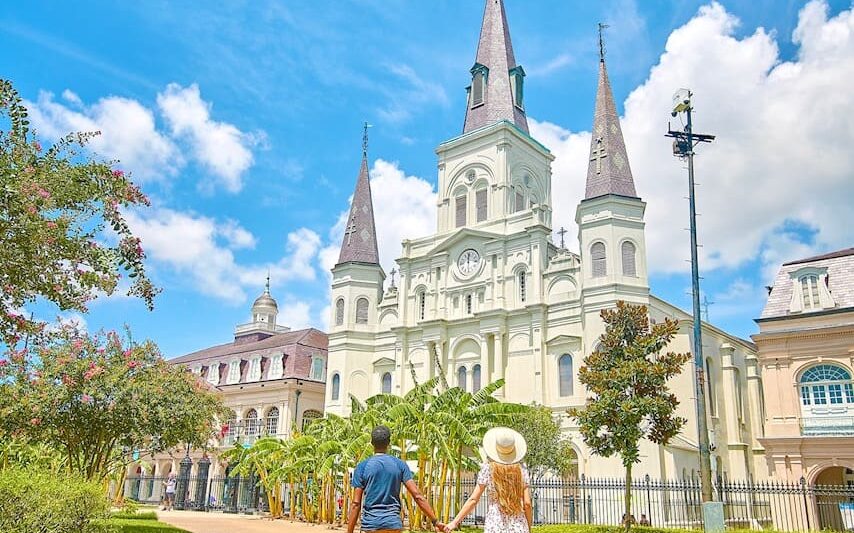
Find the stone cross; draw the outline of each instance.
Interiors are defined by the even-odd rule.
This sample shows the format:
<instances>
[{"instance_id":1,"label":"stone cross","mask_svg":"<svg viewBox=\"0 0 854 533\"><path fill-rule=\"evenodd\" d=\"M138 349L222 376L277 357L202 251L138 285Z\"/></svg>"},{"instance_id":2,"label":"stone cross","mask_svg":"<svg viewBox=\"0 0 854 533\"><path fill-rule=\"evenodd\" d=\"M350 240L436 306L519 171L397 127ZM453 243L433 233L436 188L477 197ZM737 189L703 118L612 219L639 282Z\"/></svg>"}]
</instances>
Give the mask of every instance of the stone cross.
<instances>
[{"instance_id":1,"label":"stone cross","mask_svg":"<svg viewBox=\"0 0 854 533\"><path fill-rule=\"evenodd\" d=\"M390 282L391 287L395 287L395 276L398 272L396 268L393 267L390 272L391 280L391 284Z\"/></svg>"},{"instance_id":2,"label":"stone cross","mask_svg":"<svg viewBox=\"0 0 854 533\"><path fill-rule=\"evenodd\" d=\"M345 233L347 236L347 245L351 245L351 238L353 233L355 233L356 229L355 220L355 216L351 220L350 224L346 229Z\"/></svg>"},{"instance_id":3,"label":"stone cross","mask_svg":"<svg viewBox=\"0 0 854 533\"><path fill-rule=\"evenodd\" d=\"M560 236L560 247L561 249L565 249L565 245L564 238L567 231L564 227L561 227L559 231L555 232Z\"/></svg>"},{"instance_id":4,"label":"stone cross","mask_svg":"<svg viewBox=\"0 0 854 533\"><path fill-rule=\"evenodd\" d=\"M602 159L608 156L606 152L602 141L604 140L600 137L595 140L596 146L591 153L590 161L596 161L596 173L600 175L602 168Z\"/></svg>"}]
</instances>

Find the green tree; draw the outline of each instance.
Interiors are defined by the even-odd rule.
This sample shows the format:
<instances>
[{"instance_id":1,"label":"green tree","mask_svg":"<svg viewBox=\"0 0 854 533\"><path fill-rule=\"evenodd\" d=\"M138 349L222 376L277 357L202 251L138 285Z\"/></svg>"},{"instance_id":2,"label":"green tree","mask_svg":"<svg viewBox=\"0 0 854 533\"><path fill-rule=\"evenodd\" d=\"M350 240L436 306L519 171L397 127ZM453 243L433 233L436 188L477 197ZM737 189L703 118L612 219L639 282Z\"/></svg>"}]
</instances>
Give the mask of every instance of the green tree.
<instances>
[{"instance_id":1,"label":"green tree","mask_svg":"<svg viewBox=\"0 0 854 533\"><path fill-rule=\"evenodd\" d=\"M141 297L151 309L157 291L146 275L143 262L145 256L138 238L133 235L122 214L123 209L149 204L148 200L123 171L113 167L113 163L93 160L81 150L97 132L69 134L45 150L29 128L27 111L10 81L0 79L0 284L3 296L0 300L0 342L15 347L22 336L40 333L44 325L23 314L20 309L41 297L64 310L86 311L88 302L100 293L113 294L124 271L132 280L128 294Z\"/></svg>"},{"instance_id":2,"label":"green tree","mask_svg":"<svg viewBox=\"0 0 854 533\"><path fill-rule=\"evenodd\" d=\"M558 416L549 408L544 406L534 405L525 413L514 416L508 425L524 436L528 446L528 451L525 457L525 463L533 480L541 479L546 473L550 473L561 476L571 476L578 473L573 471L575 454L569 440L562 431Z\"/></svg>"},{"instance_id":3,"label":"green tree","mask_svg":"<svg viewBox=\"0 0 854 533\"><path fill-rule=\"evenodd\" d=\"M150 341L136 343L113 332L103 335L80 335L72 328L68 327L33 347L33 351L11 350L6 358L0 358L0 441L20 438L57 447L65 457L68 469L88 479L100 480L120 471L130 461L133 451L150 452L165 450L184 443L204 447L216 431L216 420L226 419L227 414L219 398L183 367L172 365L163 360L155 344Z\"/></svg>"},{"instance_id":4,"label":"green tree","mask_svg":"<svg viewBox=\"0 0 854 533\"><path fill-rule=\"evenodd\" d=\"M598 349L586 357L579 372L579 379L591 394L584 409L573 408L568 413L577 420L582 437L595 454L606 457L618 454L626 470L625 497L626 530L630 528L632 466L639 461L639 441L644 438L661 445L665 444L680 431L686 420L675 415L679 401L667 388L668 380L679 373L691 354L661 353L678 331L677 322L668 319L661 323L650 325L646 307L619 301L615 309L601 311L601 317L607 327L601 337Z\"/></svg>"}]
</instances>

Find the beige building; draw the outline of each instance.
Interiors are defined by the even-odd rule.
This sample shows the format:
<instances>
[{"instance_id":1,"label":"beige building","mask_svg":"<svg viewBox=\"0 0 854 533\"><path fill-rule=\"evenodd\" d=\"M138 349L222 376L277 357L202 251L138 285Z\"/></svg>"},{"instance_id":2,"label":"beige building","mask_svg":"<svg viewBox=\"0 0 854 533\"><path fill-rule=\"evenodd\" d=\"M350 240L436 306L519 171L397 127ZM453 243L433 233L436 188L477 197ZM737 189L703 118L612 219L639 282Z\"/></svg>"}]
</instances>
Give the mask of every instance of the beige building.
<instances>
[{"instance_id":1,"label":"beige building","mask_svg":"<svg viewBox=\"0 0 854 533\"><path fill-rule=\"evenodd\" d=\"M515 62L503 1L488 0L469 86L463 132L438 146L437 228L434 234L404 241L396 268L401 278L388 281L379 262L367 159L364 152L338 262L333 270L326 411L346 415L350 408L349 395L364 399L382 392L405 394L418 379L421 383L443 370L449 382L471 391L502 377L507 383L496 395L508 401L546 405L562 416L569 407L585 405L587 394L578 379L578 369L605 329L599 314L620 300L648 306L652 320L677 319L681 329L669 349L690 353L692 345L691 315L649 293L645 239L645 204L636 190L603 55L599 59L599 74L588 168L578 168L579 179L587 179L584 198L552 197L551 152L529 134L524 99L525 70ZM709 378L713 469L734 479L765 478L767 465L761 456L762 397L754 345L705 323L703 341ZM683 432L666 447L644 442L636 473L666 480L693 476L698 468L698 443L694 403L693 368L690 364L670 385L680 400L679 414L688 420ZM564 426L575 447L579 472L590 477L611 476L623 471L618 458L598 458L584 445L573 422L564 415ZM576 209L579 254L553 242L552 212L555 205Z\"/></svg>"},{"instance_id":2,"label":"beige building","mask_svg":"<svg viewBox=\"0 0 854 533\"><path fill-rule=\"evenodd\" d=\"M232 342L203 349L171 360L175 364L184 365L222 395L225 405L234 411L234 418L224 422L223 433L211 442L207 454L211 461L209 477L226 476L228 466L218 455L237 444L249 445L260 437L269 435L285 438L309 420L323 416L327 350L327 334L313 328L294 331L277 324L278 306L269 291L269 278L265 290L253 303L251 322L236 326ZM186 450L178 449L150 458L142 458L150 476L161 477L177 471ZM203 450L192 450L190 456L193 461L191 476L195 477ZM130 466L129 476L142 474L142 464ZM139 499L149 499L144 493Z\"/></svg>"},{"instance_id":3,"label":"beige building","mask_svg":"<svg viewBox=\"0 0 854 533\"><path fill-rule=\"evenodd\" d=\"M761 331L752 337L757 346L765 400L765 433L759 440L765 448L769 468L775 478L797 482L802 476L808 484L854 486L854 382L851 377L854 366L854 247L832 253L782 264L770 290L766 306L757 322Z\"/></svg>"}]
</instances>

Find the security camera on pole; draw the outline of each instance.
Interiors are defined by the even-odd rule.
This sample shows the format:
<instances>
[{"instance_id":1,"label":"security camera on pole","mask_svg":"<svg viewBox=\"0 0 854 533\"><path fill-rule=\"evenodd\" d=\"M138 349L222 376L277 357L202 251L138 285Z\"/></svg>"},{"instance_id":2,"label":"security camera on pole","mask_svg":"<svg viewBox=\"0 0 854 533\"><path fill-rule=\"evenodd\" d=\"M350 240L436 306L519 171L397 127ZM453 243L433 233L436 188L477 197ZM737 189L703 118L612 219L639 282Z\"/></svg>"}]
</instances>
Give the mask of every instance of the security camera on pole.
<instances>
[{"instance_id":1,"label":"security camera on pole","mask_svg":"<svg viewBox=\"0 0 854 533\"><path fill-rule=\"evenodd\" d=\"M666 136L674 138L673 145L673 155L688 162L691 257L692 273L693 328L693 347L695 367L695 385L700 467L704 528L708 532L724 532L723 508L721 502L713 502L709 435L705 402L704 369L702 349L701 313L697 243L695 188L693 159L695 146L701 142L710 143L716 136L694 133L692 129L692 93L687 89L679 89L674 96L674 106L671 114L675 118L683 112L686 116L686 123L683 131L668 129Z\"/></svg>"}]
</instances>

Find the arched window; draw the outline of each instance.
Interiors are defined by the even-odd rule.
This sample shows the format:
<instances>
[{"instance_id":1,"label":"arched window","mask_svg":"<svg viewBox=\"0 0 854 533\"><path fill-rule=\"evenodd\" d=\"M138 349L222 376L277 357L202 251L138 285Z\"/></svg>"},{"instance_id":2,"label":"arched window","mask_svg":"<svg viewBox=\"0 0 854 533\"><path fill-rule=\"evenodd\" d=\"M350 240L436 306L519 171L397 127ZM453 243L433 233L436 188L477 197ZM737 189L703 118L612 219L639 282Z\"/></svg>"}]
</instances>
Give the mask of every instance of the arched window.
<instances>
[{"instance_id":1,"label":"arched window","mask_svg":"<svg viewBox=\"0 0 854 533\"><path fill-rule=\"evenodd\" d=\"M486 188L476 190L475 196L476 204L476 222L482 222L487 219L488 197L488 192Z\"/></svg>"},{"instance_id":2,"label":"arched window","mask_svg":"<svg viewBox=\"0 0 854 533\"><path fill-rule=\"evenodd\" d=\"M810 368L803 373L800 379L801 387L801 400L803 406L817 406L854 404L854 385L850 374L844 367L828 364L822 364Z\"/></svg>"},{"instance_id":3,"label":"arched window","mask_svg":"<svg viewBox=\"0 0 854 533\"><path fill-rule=\"evenodd\" d=\"M594 277L602 277L606 275L606 251L605 244L601 242L596 242L591 247L592 275Z\"/></svg>"},{"instance_id":4,"label":"arched window","mask_svg":"<svg viewBox=\"0 0 854 533\"><path fill-rule=\"evenodd\" d=\"M418 292L418 312L419 320L424 320L426 315L426 291L422 290Z\"/></svg>"},{"instance_id":5,"label":"arched window","mask_svg":"<svg viewBox=\"0 0 854 533\"><path fill-rule=\"evenodd\" d=\"M466 225L467 203L467 198L465 194L461 194L455 198L455 227L462 227Z\"/></svg>"},{"instance_id":6,"label":"arched window","mask_svg":"<svg viewBox=\"0 0 854 533\"><path fill-rule=\"evenodd\" d=\"M564 354L558 359L559 371L559 392L560 396L571 396L573 393L573 367L572 356L569 354Z\"/></svg>"},{"instance_id":7,"label":"arched window","mask_svg":"<svg viewBox=\"0 0 854 533\"><path fill-rule=\"evenodd\" d=\"M621 246L622 267L623 275L626 276L636 276L636 247L631 241L624 241Z\"/></svg>"},{"instance_id":8,"label":"arched window","mask_svg":"<svg viewBox=\"0 0 854 533\"><path fill-rule=\"evenodd\" d=\"M521 211L525 209L525 200L523 190L521 186L515 186L514 189L514 207L513 212Z\"/></svg>"},{"instance_id":9,"label":"arched window","mask_svg":"<svg viewBox=\"0 0 854 533\"><path fill-rule=\"evenodd\" d=\"M475 364L472 370L472 392L474 393L478 392L481 388L481 364Z\"/></svg>"},{"instance_id":10,"label":"arched window","mask_svg":"<svg viewBox=\"0 0 854 533\"><path fill-rule=\"evenodd\" d=\"M335 373L332 378L331 393L331 398L334 402L339 399L340 391L340 375L337 373Z\"/></svg>"},{"instance_id":11,"label":"arched window","mask_svg":"<svg viewBox=\"0 0 854 533\"><path fill-rule=\"evenodd\" d=\"M253 437L259 434L260 428L259 420L257 411L253 408L246 413L244 422L245 426L245 433L247 437Z\"/></svg>"},{"instance_id":12,"label":"arched window","mask_svg":"<svg viewBox=\"0 0 854 533\"><path fill-rule=\"evenodd\" d=\"M517 275L519 296L520 303L525 303L527 294L526 287L526 273L524 270L520 270Z\"/></svg>"},{"instance_id":13,"label":"arched window","mask_svg":"<svg viewBox=\"0 0 854 533\"><path fill-rule=\"evenodd\" d=\"M344 310L345 304L343 298L339 298L336 302L335 309L335 325L339 326L343 325L344 317Z\"/></svg>"},{"instance_id":14,"label":"arched window","mask_svg":"<svg viewBox=\"0 0 854 533\"><path fill-rule=\"evenodd\" d=\"M367 324L368 320L368 309L369 303L367 298L358 298L356 305L356 324Z\"/></svg>"},{"instance_id":15,"label":"arched window","mask_svg":"<svg viewBox=\"0 0 854 533\"><path fill-rule=\"evenodd\" d=\"M312 359L310 379L318 381L323 381L324 375L324 361L321 357L315 356Z\"/></svg>"},{"instance_id":16,"label":"arched window","mask_svg":"<svg viewBox=\"0 0 854 533\"><path fill-rule=\"evenodd\" d=\"M819 309L821 306L819 296L819 280L818 275L813 274L803 276L800 278L802 298L803 300L803 309L808 310Z\"/></svg>"},{"instance_id":17,"label":"arched window","mask_svg":"<svg viewBox=\"0 0 854 533\"><path fill-rule=\"evenodd\" d=\"M464 391L468 390L467 389L467 370L464 366L458 367L457 376L457 386Z\"/></svg>"},{"instance_id":18,"label":"arched window","mask_svg":"<svg viewBox=\"0 0 854 533\"><path fill-rule=\"evenodd\" d=\"M265 427L267 435L278 435L278 427L280 412L278 408L274 406L269 410L267 414Z\"/></svg>"},{"instance_id":19,"label":"arched window","mask_svg":"<svg viewBox=\"0 0 854 533\"><path fill-rule=\"evenodd\" d=\"M716 409L717 411L714 376L712 372L711 360L707 358L705 362L705 368L708 402L711 416L716 416Z\"/></svg>"},{"instance_id":20,"label":"arched window","mask_svg":"<svg viewBox=\"0 0 854 533\"><path fill-rule=\"evenodd\" d=\"M390 394L392 389L392 378L391 373L385 372L382 376L381 383L382 389L382 393L386 394Z\"/></svg>"},{"instance_id":21,"label":"arched window","mask_svg":"<svg viewBox=\"0 0 854 533\"><path fill-rule=\"evenodd\" d=\"M484 74L482 70L478 70L473 75L471 94L472 101L471 104L472 107L482 104L484 100Z\"/></svg>"},{"instance_id":22,"label":"arched window","mask_svg":"<svg viewBox=\"0 0 854 533\"><path fill-rule=\"evenodd\" d=\"M312 422L323 417L322 412L312 409L310 409L303 412L302 419L302 427L304 431Z\"/></svg>"}]
</instances>

